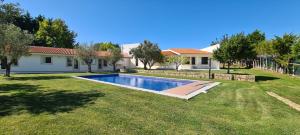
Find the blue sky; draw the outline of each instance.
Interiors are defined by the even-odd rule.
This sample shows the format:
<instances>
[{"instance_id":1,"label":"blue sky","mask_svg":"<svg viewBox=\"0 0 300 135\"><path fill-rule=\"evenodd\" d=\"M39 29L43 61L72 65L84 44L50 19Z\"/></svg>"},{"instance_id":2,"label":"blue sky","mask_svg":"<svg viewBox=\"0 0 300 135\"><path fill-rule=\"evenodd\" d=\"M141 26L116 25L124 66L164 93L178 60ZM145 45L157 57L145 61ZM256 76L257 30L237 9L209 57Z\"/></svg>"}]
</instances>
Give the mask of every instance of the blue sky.
<instances>
[{"instance_id":1,"label":"blue sky","mask_svg":"<svg viewBox=\"0 0 300 135\"><path fill-rule=\"evenodd\" d=\"M225 34L231 34L239 32L243 32L247 33L259 28L266 33L267 38L271 38L275 35L280 35L291 32L296 34L300 34L300 0L5 0L5 2L16 2L20 3L22 8L29 11L34 16L41 14L53 18L61 18L66 21L70 28L78 34L77 41L86 43L93 42L111 41L120 44L141 42L146 39L159 44L162 49L173 48L202 48L209 45L214 40L221 37Z\"/></svg>"}]
</instances>

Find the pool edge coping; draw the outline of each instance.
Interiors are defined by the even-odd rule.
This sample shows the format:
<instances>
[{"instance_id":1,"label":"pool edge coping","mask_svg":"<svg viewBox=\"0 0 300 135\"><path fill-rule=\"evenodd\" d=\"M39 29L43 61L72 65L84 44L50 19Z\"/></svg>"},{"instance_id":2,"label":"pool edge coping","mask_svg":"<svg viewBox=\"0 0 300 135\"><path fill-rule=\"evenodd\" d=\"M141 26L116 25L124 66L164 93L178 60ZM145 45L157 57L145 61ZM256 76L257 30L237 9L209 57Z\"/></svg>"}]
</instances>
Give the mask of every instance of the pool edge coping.
<instances>
[{"instance_id":1,"label":"pool edge coping","mask_svg":"<svg viewBox=\"0 0 300 135\"><path fill-rule=\"evenodd\" d=\"M209 85L197 90L196 90L189 94L184 96L168 93L167 94L166 90L161 91L157 91L141 88L137 87L129 86L113 83L107 82L91 79L86 78L79 76L71 76L74 78L85 80L91 81L99 83L108 84L116 86L130 89L143 91L146 92L153 93L161 95L173 97L183 99L188 100L197 95L201 93L205 93L210 89L220 84L220 82L214 82ZM200 81L198 80L187 79L171 78L163 77L149 76L145 76L148 77L160 78L167 79L183 80ZM142 75L137 75L127 74L119 73L124 75L139 76L144 76ZM104 74L98 74L101 75L106 75ZM168 88L167 90L169 90Z\"/></svg>"}]
</instances>

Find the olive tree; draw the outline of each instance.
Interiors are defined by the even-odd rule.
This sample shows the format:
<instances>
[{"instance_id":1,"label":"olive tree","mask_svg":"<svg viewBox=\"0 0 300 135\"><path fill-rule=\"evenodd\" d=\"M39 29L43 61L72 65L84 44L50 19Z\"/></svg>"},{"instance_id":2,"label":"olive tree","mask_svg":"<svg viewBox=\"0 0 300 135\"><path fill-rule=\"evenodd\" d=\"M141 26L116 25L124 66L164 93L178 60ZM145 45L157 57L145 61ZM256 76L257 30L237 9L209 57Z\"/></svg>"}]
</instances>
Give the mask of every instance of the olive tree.
<instances>
[{"instance_id":1,"label":"olive tree","mask_svg":"<svg viewBox=\"0 0 300 135\"><path fill-rule=\"evenodd\" d=\"M167 62L169 65L174 64L175 66L176 71L180 70L179 69L179 66L182 65L187 62L187 58L182 56L176 55L174 56L168 56L167 58Z\"/></svg>"},{"instance_id":2,"label":"olive tree","mask_svg":"<svg viewBox=\"0 0 300 135\"><path fill-rule=\"evenodd\" d=\"M116 71L116 63L120 60L121 60L123 56L121 52L121 49L116 47L117 48L111 48L107 50L108 52L108 56L105 58L112 64L113 68L113 71Z\"/></svg>"},{"instance_id":3,"label":"olive tree","mask_svg":"<svg viewBox=\"0 0 300 135\"><path fill-rule=\"evenodd\" d=\"M155 63L163 61L162 60L162 56L161 51L158 46L158 45L147 40L146 40L142 43L136 48L131 49L130 54L132 54L135 58L136 59L140 60L143 63L145 71L147 69L147 65L148 65L150 69Z\"/></svg>"},{"instance_id":4,"label":"olive tree","mask_svg":"<svg viewBox=\"0 0 300 135\"><path fill-rule=\"evenodd\" d=\"M79 57L88 67L88 72L92 72L92 70L91 66L93 62L93 60L97 57L97 53L99 52L95 51L95 46L91 44L90 45L84 44L79 45L76 49L76 53L77 57Z\"/></svg>"},{"instance_id":5,"label":"olive tree","mask_svg":"<svg viewBox=\"0 0 300 135\"><path fill-rule=\"evenodd\" d=\"M18 27L12 24L1 24L0 27L0 56L2 65L4 66L6 70L5 75L6 77L10 77L11 65L18 62L18 61L22 56L29 55L29 45L32 43L33 39L33 35L29 34L27 31L23 31Z\"/></svg>"}]
</instances>

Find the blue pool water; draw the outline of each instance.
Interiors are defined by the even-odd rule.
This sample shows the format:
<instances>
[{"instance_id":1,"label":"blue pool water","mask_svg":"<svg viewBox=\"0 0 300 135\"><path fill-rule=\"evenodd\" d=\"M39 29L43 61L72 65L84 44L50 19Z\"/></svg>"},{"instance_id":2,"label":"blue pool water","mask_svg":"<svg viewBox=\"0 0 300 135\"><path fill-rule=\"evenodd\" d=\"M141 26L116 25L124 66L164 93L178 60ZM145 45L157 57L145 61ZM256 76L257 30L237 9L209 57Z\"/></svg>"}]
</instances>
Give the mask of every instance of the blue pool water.
<instances>
[{"instance_id":1,"label":"blue pool water","mask_svg":"<svg viewBox=\"0 0 300 135\"><path fill-rule=\"evenodd\" d=\"M185 85L193 82L194 81L184 80L177 80L173 79L157 78L153 77L137 76L131 75L115 74L112 74L108 75L98 75L84 76L80 76L84 78L96 80L106 82L118 84L135 87L152 90L156 91L160 91Z\"/></svg>"}]
</instances>

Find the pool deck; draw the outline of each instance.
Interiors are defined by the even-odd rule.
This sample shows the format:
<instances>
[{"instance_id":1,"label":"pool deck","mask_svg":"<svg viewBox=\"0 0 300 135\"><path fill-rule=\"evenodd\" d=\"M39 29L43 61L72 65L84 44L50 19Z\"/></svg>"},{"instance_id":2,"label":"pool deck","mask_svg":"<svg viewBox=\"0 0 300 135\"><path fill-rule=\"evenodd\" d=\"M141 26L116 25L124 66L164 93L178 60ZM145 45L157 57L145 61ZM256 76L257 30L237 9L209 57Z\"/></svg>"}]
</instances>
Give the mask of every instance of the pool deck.
<instances>
[{"instance_id":1,"label":"pool deck","mask_svg":"<svg viewBox=\"0 0 300 135\"><path fill-rule=\"evenodd\" d=\"M214 82L208 81L198 81L182 86L173 88L165 90L164 92L172 94L180 95L181 96L185 96L191 94L191 93L201 89L207 86L209 84Z\"/></svg>"}]
</instances>

